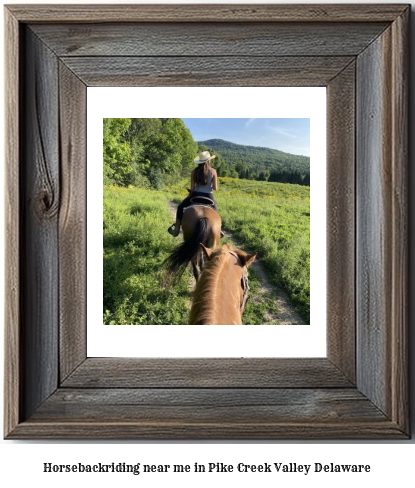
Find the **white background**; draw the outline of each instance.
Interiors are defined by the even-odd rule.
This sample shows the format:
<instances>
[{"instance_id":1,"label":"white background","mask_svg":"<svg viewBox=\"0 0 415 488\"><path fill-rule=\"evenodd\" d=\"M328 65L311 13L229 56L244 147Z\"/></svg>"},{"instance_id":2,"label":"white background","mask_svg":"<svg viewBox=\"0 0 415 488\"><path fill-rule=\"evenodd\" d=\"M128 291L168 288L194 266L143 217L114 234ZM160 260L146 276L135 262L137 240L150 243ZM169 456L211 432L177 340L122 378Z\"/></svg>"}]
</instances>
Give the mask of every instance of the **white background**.
<instances>
[{"instance_id":1,"label":"white background","mask_svg":"<svg viewBox=\"0 0 415 488\"><path fill-rule=\"evenodd\" d=\"M93 276L95 280L89 280L87 289L88 303L88 330L87 355L92 357L326 357L326 285L325 281L326 243L326 167L325 163L326 133L326 91L324 87L236 87L146 87L134 88L108 87L98 88L87 89L87 150L88 162L87 185L88 202L87 209L87 276ZM102 222L103 208L102 181L95 175L102 174L102 119L109 117L166 117L179 115L189 118L196 118L200 112L200 99L204 99L204 117L265 118L310 118L311 212L311 325L270 326L266 325L248 326L199 326L171 325L145 326L130 325L114 326L102 324L102 289L95 284L103 281L103 265L102 254L96 251L103 248L102 233Z\"/></svg>"},{"instance_id":2,"label":"white background","mask_svg":"<svg viewBox=\"0 0 415 488\"><path fill-rule=\"evenodd\" d=\"M76 483L82 486L97 483L121 483L125 486L135 486L156 487L171 483L194 487L196 483L200 486L210 486L213 482L221 486L236 483L243 487L260 483L264 487L290 484L322 487L328 486L349 487L352 482L356 486L366 486L370 484L406 484L410 487L414 482L413 461L415 457L415 445L413 440L406 442L352 442L314 443L310 442L210 443L175 442L165 443L133 442L129 443L61 442L36 442L0 441L0 483L11 483L21 486L72 486ZM305 476L301 474L212 474L160 474L134 476L130 474L92 475L68 474L64 475L42 474L43 462L62 464L73 463L116 462L159 464L185 464L219 462L235 464L241 462L252 464L256 463L293 462L309 464L316 462L329 463L355 463L371 465L371 474L316 474ZM415 61L414 41L412 39L412 77L411 92L414 92L415 75L414 71ZM413 219L411 215L411 242L415 242ZM414 127L414 103L412 99L411 104L411 123ZM0 198L0 218L3 219L3 198ZM415 351L414 334L411 335L411 352ZM412 418L414 418L415 397L412 393ZM410 181L411 188L415 189L414 172ZM3 308L3 290L0 290L0 303ZM331 0L319 3L344 3ZM409 302L415 303L412 290ZM414 32L414 15L412 15L412 31ZM414 272L411 268L411 285L413 281ZM3 354L3 344L0 344L0 353ZM411 209L415 205L411 195ZM412 8L415 9L415 1L411 0ZM93 3L111 3L101 0ZM294 3L312 3L302 0ZM367 0L364 3L381 3ZM241 0L230 3L246 3ZM414 154L413 142L410 154ZM411 324L413 324L413 314L411 310ZM414 390L414 380L412 376L412 390ZM6 3L20 3L11 0ZM412 358L412 372L415 364ZM175 3L166 0L162 3ZM3 373L1 361L1 378ZM1 136L3 142L3 130Z\"/></svg>"}]
</instances>

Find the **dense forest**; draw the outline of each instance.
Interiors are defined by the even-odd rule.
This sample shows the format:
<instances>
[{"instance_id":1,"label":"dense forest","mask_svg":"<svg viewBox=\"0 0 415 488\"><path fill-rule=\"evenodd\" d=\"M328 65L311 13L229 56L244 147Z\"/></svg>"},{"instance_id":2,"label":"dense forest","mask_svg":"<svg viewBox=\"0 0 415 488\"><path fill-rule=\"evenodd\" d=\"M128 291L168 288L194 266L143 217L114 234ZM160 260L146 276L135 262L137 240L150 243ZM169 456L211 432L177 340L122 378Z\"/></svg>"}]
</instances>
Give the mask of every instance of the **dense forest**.
<instances>
[{"instance_id":1,"label":"dense forest","mask_svg":"<svg viewBox=\"0 0 415 488\"><path fill-rule=\"evenodd\" d=\"M159 189L176 178L189 175L189 171L193 166L193 159L201 150L208 150L216 156L214 164L219 176L226 176L244 179L300 184L310 186L310 166L308 157L293 155L267 148L240 145L218 139L196 142L182 120L178 118L104 118L103 126L104 185L113 184L124 186L139 186Z\"/></svg>"},{"instance_id":2,"label":"dense forest","mask_svg":"<svg viewBox=\"0 0 415 488\"><path fill-rule=\"evenodd\" d=\"M104 118L103 123L103 148L104 170L104 184L116 184L122 186L150 186L157 189L163 188L169 177L181 175L185 170L186 174L193 165L193 160L198 150L198 146L181 119L175 118Z\"/></svg>"}]
</instances>

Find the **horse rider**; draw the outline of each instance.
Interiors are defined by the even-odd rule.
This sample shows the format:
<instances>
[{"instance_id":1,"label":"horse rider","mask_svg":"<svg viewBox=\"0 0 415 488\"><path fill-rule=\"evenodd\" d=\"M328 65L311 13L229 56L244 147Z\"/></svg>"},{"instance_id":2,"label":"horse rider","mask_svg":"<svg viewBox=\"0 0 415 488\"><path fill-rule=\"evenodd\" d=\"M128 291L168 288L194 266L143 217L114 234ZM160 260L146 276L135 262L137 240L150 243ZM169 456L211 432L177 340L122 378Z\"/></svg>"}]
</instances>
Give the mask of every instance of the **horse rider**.
<instances>
[{"instance_id":1,"label":"horse rider","mask_svg":"<svg viewBox=\"0 0 415 488\"><path fill-rule=\"evenodd\" d=\"M217 173L215 169L210 166L210 161L216 157L215 155L211 155L209 151L203 151L194 159L194 163L198 166L192 170L191 177L191 186L190 193L177 208L176 218L176 222L171 225L168 229L168 231L172 236L177 237L180 231L181 222L183 215L184 208L191 205L191 201L193 198L200 197L209 199L214 203L210 204L217 211L217 205L212 192L217 190L218 185L217 178Z\"/></svg>"}]
</instances>

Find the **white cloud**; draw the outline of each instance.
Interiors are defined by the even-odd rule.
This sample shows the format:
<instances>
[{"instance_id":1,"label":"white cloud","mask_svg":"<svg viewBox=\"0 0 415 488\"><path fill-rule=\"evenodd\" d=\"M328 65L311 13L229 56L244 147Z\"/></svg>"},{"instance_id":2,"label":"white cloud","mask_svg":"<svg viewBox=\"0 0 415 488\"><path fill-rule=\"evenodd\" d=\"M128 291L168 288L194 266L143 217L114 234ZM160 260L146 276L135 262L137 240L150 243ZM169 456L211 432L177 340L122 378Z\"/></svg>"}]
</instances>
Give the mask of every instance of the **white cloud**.
<instances>
[{"instance_id":1,"label":"white cloud","mask_svg":"<svg viewBox=\"0 0 415 488\"><path fill-rule=\"evenodd\" d=\"M245 128L249 127L256 119L257 118L252 118L248 120L245 124Z\"/></svg>"},{"instance_id":2,"label":"white cloud","mask_svg":"<svg viewBox=\"0 0 415 488\"><path fill-rule=\"evenodd\" d=\"M291 132L289 132L279 127L268 126L267 128L272 132L276 134L292 138L297 139L298 137L297 135Z\"/></svg>"}]
</instances>

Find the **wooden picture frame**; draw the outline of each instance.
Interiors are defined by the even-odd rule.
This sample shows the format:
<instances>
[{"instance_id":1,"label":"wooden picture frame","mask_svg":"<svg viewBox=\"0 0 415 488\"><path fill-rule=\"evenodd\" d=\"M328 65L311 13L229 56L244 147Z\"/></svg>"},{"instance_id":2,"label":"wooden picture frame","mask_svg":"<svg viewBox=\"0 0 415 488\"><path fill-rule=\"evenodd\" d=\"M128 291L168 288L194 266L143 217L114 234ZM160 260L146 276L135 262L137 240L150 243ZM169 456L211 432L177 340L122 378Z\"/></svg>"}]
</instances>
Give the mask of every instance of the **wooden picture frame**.
<instances>
[{"instance_id":1,"label":"wooden picture frame","mask_svg":"<svg viewBox=\"0 0 415 488\"><path fill-rule=\"evenodd\" d=\"M6 222L7 258L5 438L148 439L403 439L409 438L407 325L408 275L407 183L408 113L408 5L364 5L42 5L5 7L6 35L7 153ZM327 358L316 359L115 359L86 357L86 191L86 99L88 86L212 86L327 86L327 160L327 251ZM215 78L202 76L208 68Z\"/></svg>"}]
</instances>

